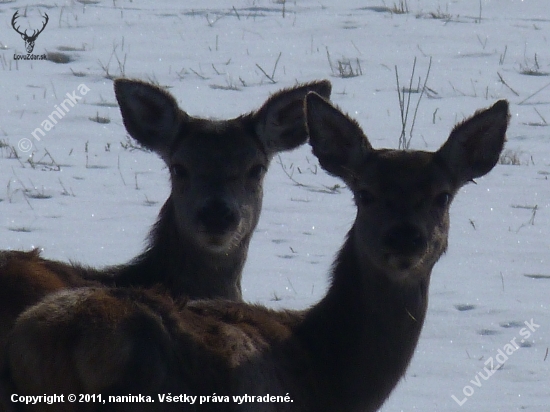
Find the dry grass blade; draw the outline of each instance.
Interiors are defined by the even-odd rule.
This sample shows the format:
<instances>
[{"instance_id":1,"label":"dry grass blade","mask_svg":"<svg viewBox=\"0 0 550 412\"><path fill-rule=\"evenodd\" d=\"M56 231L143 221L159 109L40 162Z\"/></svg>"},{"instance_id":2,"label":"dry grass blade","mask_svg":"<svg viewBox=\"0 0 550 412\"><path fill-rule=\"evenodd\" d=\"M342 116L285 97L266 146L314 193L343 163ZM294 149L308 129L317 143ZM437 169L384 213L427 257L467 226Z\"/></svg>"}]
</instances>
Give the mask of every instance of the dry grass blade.
<instances>
[{"instance_id":1,"label":"dry grass blade","mask_svg":"<svg viewBox=\"0 0 550 412\"><path fill-rule=\"evenodd\" d=\"M414 75L415 73L417 59L415 57L411 74L408 88L401 88L397 66L395 66L395 71L401 118L402 126L398 147L401 149L408 149L411 142L418 109L423 96L427 88L427 83L431 69L432 61L430 57L429 64L424 82L422 86L420 86L421 79L419 78L418 86L414 89L413 88ZM420 93L419 97L417 101L409 131L409 136L408 139L406 130L408 125L411 99L413 93Z\"/></svg>"}]
</instances>

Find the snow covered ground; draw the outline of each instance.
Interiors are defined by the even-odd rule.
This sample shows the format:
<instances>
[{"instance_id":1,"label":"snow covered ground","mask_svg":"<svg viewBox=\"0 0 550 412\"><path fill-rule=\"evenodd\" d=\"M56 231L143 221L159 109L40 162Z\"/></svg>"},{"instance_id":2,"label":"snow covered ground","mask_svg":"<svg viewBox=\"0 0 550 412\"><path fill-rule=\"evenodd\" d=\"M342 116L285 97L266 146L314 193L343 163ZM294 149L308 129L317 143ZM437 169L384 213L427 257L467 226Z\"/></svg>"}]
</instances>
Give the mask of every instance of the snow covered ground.
<instances>
[{"instance_id":1,"label":"snow covered ground","mask_svg":"<svg viewBox=\"0 0 550 412\"><path fill-rule=\"evenodd\" d=\"M510 100L512 116L506 145L514 165L500 164L487 176L464 188L452 205L450 250L436 266L431 281L429 314L411 368L382 411L549 411L550 329L550 83L550 14L546 0L377 1L270 0L200 1L84 1L0 2L0 248L25 249L41 246L45 257L79 261L98 266L126 261L141 250L146 235L168 193L168 174L159 158L129 145L115 100L110 77L123 76L145 79L167 87L191 115L227 118L258 108L272 92L299 82L328 77L333 83L333 101L359 121L375 147L397 147L402 126L396 84L396 68L401 85L408 87L416 58L412 89L426 88L419 105L409 147L416 149L437 150L456 122L501 98ZM355 215L348 190L327 190L340 182L321 171L307 146L274 159L265 183L264 209L250 251L243 284L245 299L275 307L303 308L316 302L326 290L328 267ZM25 54L24 42L11 26L11 17L19 9L21 29L41 27L40 11L49 15L48 25L36 40L34 54L50 53L48 61L14 61L14 54ZM82 98L38 141L32 134L68 94ZM412 93L406 134L410 131L420 93ZM503 366L489 377L486 369L499 366L508 350Z\"/></svg>"}]
</instances>

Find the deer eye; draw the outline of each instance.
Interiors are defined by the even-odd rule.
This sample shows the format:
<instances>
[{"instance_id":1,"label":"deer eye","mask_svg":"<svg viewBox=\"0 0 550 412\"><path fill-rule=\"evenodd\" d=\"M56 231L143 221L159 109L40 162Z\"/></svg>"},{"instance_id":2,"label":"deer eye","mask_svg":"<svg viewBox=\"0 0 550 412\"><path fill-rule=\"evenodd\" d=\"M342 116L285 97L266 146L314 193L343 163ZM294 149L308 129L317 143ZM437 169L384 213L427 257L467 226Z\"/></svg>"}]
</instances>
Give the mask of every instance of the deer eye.
<instances>
[{"instance_id":1,"label":"deer eye","mask_svg":"<svg viewBox=\"0 0 550 412\"><path fill-rule=\"evenodd\" d=\"M358 202L359 202L363 205L368 205L372 203L376 200L376 198L370 191L366 190L363 189L356 192L356 198Z\"/></svg>"},{"instance_id":2,"label":"deer eye","mask_svg":"<svg viewBox=\"0 0 550 412\"><path fill-rule=\"evenodd\" d=\"M183 179L188 177L189 176L189 172L188 171L183 165L179 164L173 164L171 167L171 172L173 177L179 179Z\"/></svg>"},{"instance_id":3,"label":"deer eye","mask_svg":"<svg viewBox=\"0 0 550 412\"><path fill-rule=\"evenodd\" d=\"M433 202L434 206L438 207L439 208L443 208L447 206L450 203L451 199L451 194L447 192L442 192L435 197Z\"/></svg>"},{"instance_id":4,"label":"deer eye","mask_svg":"<svg viewBox=\"0 0 550 412\"><path fill-rule=\"evenodd\" d=\"M261 164L258 164L253 166L249 169L247 173L247 177L251 179L259 179L265 171L266 170L265 166Z\"/></svg>"}]
</instances>

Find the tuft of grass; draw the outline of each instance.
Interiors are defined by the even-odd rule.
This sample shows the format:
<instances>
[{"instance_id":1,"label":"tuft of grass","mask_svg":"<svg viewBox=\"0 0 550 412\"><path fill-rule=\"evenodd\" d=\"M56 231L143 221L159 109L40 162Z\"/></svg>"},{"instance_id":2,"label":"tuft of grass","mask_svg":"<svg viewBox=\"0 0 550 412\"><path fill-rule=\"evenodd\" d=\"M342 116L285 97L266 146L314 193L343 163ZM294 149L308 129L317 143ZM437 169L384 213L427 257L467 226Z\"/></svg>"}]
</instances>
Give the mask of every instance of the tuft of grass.
<instances>
[{"instance_id":1,"label":"tuft of grass","mask_svg":"<svg viewBox=\"0 0 550 412\"><path fill-rule=\"evenodd\" d=\"M72 74L74 75L72 76L79 77L85 77L88 75L84 72L76 71L75 72L72 68L70 69Z\"/></svg>"},{"instance_id":2,"label":"tuft of grass","mask_svg":"<svg viewBox=\"0 0 550 412\"><path fill-rule=\"evenodd\" d=\"M491 329L482 329L478 331L478 334L482 336L491 336L499 334L499 332L495 330Z\"/></svg>"},{"instance_id":3,"label":"tuft of grass","mask_svg":"<svg viewBox=\"0 0 550 412\"><path fill-rule=\"evenodd\" d=\"M44 149L44 154L39 160L35 160L33 151L32 155L27 159L27 163L34 169L40 168L45 171L61 171L61 165L57 163L53 157L47 149Z\"/></svg>"},{"instance_id":4,"label":"tuft of grass","mask_svg":"<svg viewBox=\"0 0 550 412\"><path fill-rule=\"evenodd\" d=\"M9 158L13 149L6 140L2 139L1 141L0 139L0 155L1 153L3 158L4 157L6 152Z\"/></svg>"},{"instance_id":5,"label":"tuft of grass","mask_svg":"<svg viewBox=\"0 0 550 412\"><path fill-rule=\"evenodd\" d=\"M147 206L154 206L159 203L158 202L153 200L151 200L145 195L144 205Z\"/></svg>"},{"instance_id":6,"label":"tuft of grass","mask_svg":"<svg viewBox=\"0 0 550 412\"><path fill-rule=\"evenodd\" d=\"M278 296L276 292L273 292L273 297L269 300L276 302L280 301L283 299L279 296Z\"/></svg>"},{"instance_id":7,"label":"tuft of grass","mask_svg":"<svg viewBox=\"0 0 550 412\"><path fill-rule=\"evenodd\" d=\"M225 82L226 80L226 85L212 84L208 86L213 89L226 90L231 90L238 91L242 90L240 85L237 84L231 76L227 76ZM239 77L240 83L241 83L243 87L247 87L244 81Z\"/></svg>"},{"instance_id":8,"label":"tuft of grass","mask_svg":"<svg viewBox=\"0 0 550 412\"><path fill-rule=\"evenodd\" d=\"M46 60L59 64L66 64L71 62L74 61L74 58L68 54L61 52L47 52L46 55Z\"/></svg>"},{"instance_id":9,"label":"tuft of grass","mask_svg":"<svg viewBox=\"0 0 550 412\"><path fill-rule=\"evenodd\" d=\"M103 101L101 101L97 103L92 103L93 105L101 107L116 108L118 107L118 104L115 102L110 102L102 100Z\"/></svg>"},{"instance_id":10,"label":"tuft of grass","mask_svg":"<svg viewBox=\"0 0 550 412\"><path fill-rule=\"evenodd\" d=\"M351 78L363 75L363 74L359 58L353 60L345 57L344 58L337 60L335 64L331 58L330 53L327 46L327 57L331 71L333 76L343 78Z\"/></svg>"},{"instance_id":11,"label":"tuft of grass","mask_svg":"<svg viewBox=\"0 0 550 412\"><path fill-rule=\"evenodd\" d=\"M101 124L106 124L110 123L110 118L105 116L99 116L98 112L96 112L96 116L94 117L89 117L89 120Z\"/></svg>"},{"instance_id":12,"label":"tuft of grass","mask_svg":"<svg viewBox=\"0 0 550 412\"><path fill-rule=\"evenodd\" d=\"M533 279L550 279L550 275L540 274L524 274L524 276Z\"/></svg>"},{"instance_id":13,"label":"tuft of grass","mask_svg":"<svg viewBox=\"0 0 550 412\"><path fill-rule=\"evenodd\" d=\"M525 323L518 321L509 321L507 322L502 322L498 325L501 327L506 329L511 328L519 328L525 325L523 324Z\"/></svg>"},{"instance_id":14,"label":"tuft of grass","mask_svg":"<svg viewBox=\"0 0 550 412\"><path fill-rule=\"evenodd\" d=\"M393 6L388 8L391 13L396 14L408 14L410 10L408 5L408 1L406 0L398 0L400 1L396 3L394 2Z\"/></svg>"},{"instance_id":15,"label":"tuft of grass","mask_svg":"<svg viewBox=\"0 0 550 412\"><path fill-rule=\"evenodd\" d=\"M355 64L355 69L352 60L348 59L349 58L345 58L337 61L338 65L337 69L339 77L344 78L348 78L355 77L359 76L363 74L359 59L356 57Z\"/></svg>"},{"instance_id":16,"label":"tuft of grass","mask_svg":"<svg viewBox=\"0 0 550 412\"><path fill-rule=\"evenodd\" d=\"M80 51L82 52L87 50L86 47L87 46L84 42L81 47L65 46L61 46L57 47L57 50L63 52L71 52Z\"/></svg>"},{"instance_id":17,"label":"tuft of grass","mask_svg":"<svg viewBox=\"0 0 550 412\"><path fill-rule=\"evenodd\" d=\"M533 76L549 76L550 74L549 72L545 72L541 70L538 60L537 54L535 53L533 61L526 58L524 64L520 64L520 68L519 73L524 75Z\"/></svg>"},{"instance_id":18,"label":"tuft of grass","mask_svg":"<svg viewBox=\"0 0 550 412\"><path fill-rule=\"evenodd\" d=\"M26 194L27 197L33 199L48 199L52 198L52 195L46 194L43 187L42 191L35 189L28 192Z\"/></svg>"},{"instance_id":19,"label":"tuft of grass","mask_svg":"<svg viewBox=\"0 0 550 412\"><path fill-rule=\"evenodd\" d=\"M14 195L18 193L21 193L26 201L32 209L32 207L29 202L29 199L48 199L52 198L52 195L46 194L44 187L40 190L33 186L32 188L26 187L18 178L21 188L19 188L12 190L11 185L11 180L8 184L7 189L8 199L10 203L12 203Z\"/></svg>"},{"instance_id":20,"label":"tuft of grass","mask_svg":"<svg viewBox=\"0 0 550 412\"><path fill-rule=\"evenodd\" d=\"M58 180L63 190L62 189L61 195L65 196L69 196L76 197L71 187L71 191L69 192L65 186L60 178Z\"/></svg>"},{"instance_id":21,"label":"tuft of grass","mask_svg":"<svg viewBox=\"0 0 550 412\"><path fill-rule=\"evenodd\" d=\"M24 233L28 233L32 232L32 229L27 227L9 227L8 230L13 232Z\"/></svg>"},{"instance_id":22,"label":"tuft of grass","mask_svg":"<svg viewBox=\"0 0 550 412\"><path fill-rule=\"evenodd\" d=\"M476 308L476 306L472 304L458 304L453 306L459 311L467 311L472 310Z\"/></svg>"},{"instance_id":23,"label":"tuft of grass","mask_svg":"<svg viewBox=\"0 0 550 412\"><path fill-rule=\"evenodd\" d=\"M528 155L520 150L516 149L505 149L501 154L498 163L502 165L512 165L516 166L523 165L527 165L530 163L534 163L532 157Z\"/></svg>"},{"instance_id":24,"label":"tuft of grass","mask_svg":"<svg viewBox=\"0 0 550 412\"><path fill-rule=\"evenodd\" d=\"M449 12L448 14L448 10L446 11L441 10L440 6L439 5L436 11L429 12L425 15L432 19L450 21L453 17Z\"/></svg>"},{"instance_id":25,"label":"tuft of grass","mask_svg":"<svg viewBox=\"0 0 550 412\"><path fill-rule=\"evenodd\" d=\"M114 44L112 52L107 63L104 63L100 60L98 60L99 65L104 72L103 76L108 79L113 79L117 77L126 78L125 64L126 66L127 53L124 53L123 57L119 56L117 50L119 46L118 44ZM118 73L114 75L111 71L110 66L114 56L118 66ZM125 50L124 49L124 37L122 41L121 51Z\"/></svg>"}]
</instances>

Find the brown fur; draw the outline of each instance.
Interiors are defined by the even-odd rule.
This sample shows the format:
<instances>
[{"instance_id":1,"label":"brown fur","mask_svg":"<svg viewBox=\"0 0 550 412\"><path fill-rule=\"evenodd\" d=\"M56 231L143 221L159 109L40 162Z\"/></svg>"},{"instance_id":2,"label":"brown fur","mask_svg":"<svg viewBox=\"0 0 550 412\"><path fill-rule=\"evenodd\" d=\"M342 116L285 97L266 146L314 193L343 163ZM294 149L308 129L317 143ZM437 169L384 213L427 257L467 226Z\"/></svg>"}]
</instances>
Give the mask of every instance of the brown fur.
<instances>
[{"instance_id":1,"label":"brown fur","mask_svg":"<svg viewBox=\"0 0 550 412\"><path fill-rule=\"evenodd\" d=\"M332 87L328 81L318 81L283 90L270 97L259 110L228 120L213 120L192 117L179 108L175 99L163 89L137 81L121 79L115 82L115 92L127 131L137 141L160 155L170 170L172 190L149 236L149 245L144 252L127 264L100 269L42 259L37 250L29 252L9 251L0 252L0 370L3 363L6 337L16 318L24 309L37 302L49 293L63 288L89 285L134 286L162 289L174 297L241 299L241 274L247 255L249 242L258 221L262 205L264 176L273 154L292 149L306 142L307 135L302 107L303 99L308 91L316 91L328 98Z\"/></svg>"},{"instance_id":2,"label":"brown fur","mask_svg":"<svg viewBox=\"0 0 550 412\"><path fill-rule=\"evenodd\" d=\"M313 151L325 169L343 179L356 197L357 217L334 263L330 288L325 297L310 309L303 311L275 311L256 305L218 300L177 303L149 291L87 288L51 295L19 317L10 345L9 355L12 377L20 394L66 393L100 393L104 396L138 394L153 396L154 404L109 404L110 410L125 411L370 411L378 410L405 372L414 352L426 313L429 281L433 266L446 249L449 225L448 212L452 198L463 184L490 171L503 147L509 115L507 102L501 101L456 127L440 150L434 153L414 151L374 150L357 124L316 94L310 92L306 99L306 115ZM158 394L228 395L230 402L198 405L159 403ZM289 395L293 403L234 403L232 395ZM64 403L56 406L56 411L82 410L82 405ZM103 408L88 404L90 411Z\"/></svg>"},{"instance_id":3,"label":"brown fur","mask_svg":"<svg viewBox=\"0 0 550 412\"><path fill-rule=\"evenodd\" d=\"M127 264L99 270L77 266L83 277L118 286L162 286L172 297L241 299L241 273L247 256L248 246L260 215L263 195L263 179L273 155L281 151L294 149L305 142L307 137L301 105L307 91L316 91L328 98L332 87L328 81L319 81L280 91L269 98L258 111L227 120L214 120L191 117L179 108L174 98L165 91L144 83L119 79L115 84L115 91L126 128L133 138L162 157L170 171L172 188L170 196L162 208L157 221L150 234L149 246L143 253Z\"/></svg>"}]
</instances>

